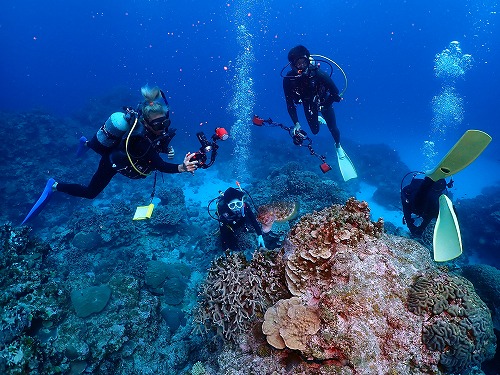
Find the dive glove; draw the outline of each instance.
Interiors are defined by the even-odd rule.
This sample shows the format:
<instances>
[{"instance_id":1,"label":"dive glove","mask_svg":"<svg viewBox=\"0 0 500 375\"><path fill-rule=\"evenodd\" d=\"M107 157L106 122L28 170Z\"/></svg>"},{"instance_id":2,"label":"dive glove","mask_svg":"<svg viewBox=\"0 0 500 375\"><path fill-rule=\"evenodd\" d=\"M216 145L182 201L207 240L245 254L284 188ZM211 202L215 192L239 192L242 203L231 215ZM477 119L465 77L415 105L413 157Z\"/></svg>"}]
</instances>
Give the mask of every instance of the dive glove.
<instances>
[{"instance_id":1,"label":"dive glove","mask_svg":"<svg viewBox=\"0 0 500 375\"><path fill-rule=\"evenodd\" d=\"M168 160L169 159L173 159L175 155L175 152L173 147L172 146L168 146L167 153Z\"/></svg>"},{"instance_id":2,"label":"dive glove","mask_svg":"<svg viewBox=\"0 0 500 375\"><path fill-rule=\"evenodd\" d=\"M293 130L293 134L297 134L300 131L301 127L299 122L296 122L294 127Z\"/></svg>"},{"instance_id":3,"label":"dive glove","mask_svg":"<svg viewBox=\"0 0 500 375\"><path fill-rule=\"evenodd\" d=\"M257 239L258 245L260 247L266 248L265 243L263 239L263 236L261 235L259 235Z\"/></svg>"}]
</instances>

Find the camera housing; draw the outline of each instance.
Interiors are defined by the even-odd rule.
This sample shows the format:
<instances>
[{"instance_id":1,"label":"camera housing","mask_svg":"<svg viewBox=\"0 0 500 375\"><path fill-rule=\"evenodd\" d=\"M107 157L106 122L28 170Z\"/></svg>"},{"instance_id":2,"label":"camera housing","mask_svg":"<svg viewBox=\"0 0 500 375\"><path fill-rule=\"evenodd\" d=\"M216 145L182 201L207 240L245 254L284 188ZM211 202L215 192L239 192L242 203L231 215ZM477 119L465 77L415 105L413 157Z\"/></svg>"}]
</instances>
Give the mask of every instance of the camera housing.
<instances>
[{"instance_id":1,"label":"camera housing","mask_svg":"<svg viewBox=\"0 0 500 375\"><path fill-rule=\"evenodd\" d=\"M218 146L216 142L219 140L225 141L224 140L228 139L229 135L227 131L223 128L219 127L215 129L215 131L211 138L211 141L209 141L203 132L196 133L197 138L201 146L199 150L192 156L191 161L198 161L198 167L205 169L210 167L215 161L217 153ZM207 164L207 153L211 153L210 161Z\"/></svg>"}]
</instances>

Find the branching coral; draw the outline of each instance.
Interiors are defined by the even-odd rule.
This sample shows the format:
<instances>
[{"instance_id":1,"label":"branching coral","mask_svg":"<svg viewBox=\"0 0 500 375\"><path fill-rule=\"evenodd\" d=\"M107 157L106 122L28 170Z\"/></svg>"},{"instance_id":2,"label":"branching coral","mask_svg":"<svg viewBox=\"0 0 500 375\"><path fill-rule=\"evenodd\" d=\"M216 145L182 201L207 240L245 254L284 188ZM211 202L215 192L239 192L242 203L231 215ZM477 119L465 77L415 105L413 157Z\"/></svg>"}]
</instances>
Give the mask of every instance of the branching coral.
<instances>
[{"instance_id":1,"label":"branching coral","mask_svg":"<svg viewBox=\"0 0 500 375\"><path fill-rule=\"evenodd\" d=\"M279 258L276 253L258 253L254 254L253 258L249 263L241 253L228 254L217 259L213 262L206 279L201 289L197 317L197 322L217 329L218 333L228 340L235 340L240 333L248 331L256 320L262 317L267 308L281 298L287 298L287 294L282 277L283 266L275 261Z\"/></svg>"},{"instance_id":2,"label":"branching coral","mask_svg":"<svg viewBox=\"0 0 500 375\"><path fill-rule=\"evenodd\" d=\"M441 352L440 362L447 371L460 373L480 364L485 360L490 359L494 356L496 339L494 333L490 314L484 302L477 296L471 283L462 277L435 272L427 273L418 277L410 288L408 298L408 308L411 312L425 317L422 335L422 340L426 347L433 351Z\"/></svg>"}]
</instances>

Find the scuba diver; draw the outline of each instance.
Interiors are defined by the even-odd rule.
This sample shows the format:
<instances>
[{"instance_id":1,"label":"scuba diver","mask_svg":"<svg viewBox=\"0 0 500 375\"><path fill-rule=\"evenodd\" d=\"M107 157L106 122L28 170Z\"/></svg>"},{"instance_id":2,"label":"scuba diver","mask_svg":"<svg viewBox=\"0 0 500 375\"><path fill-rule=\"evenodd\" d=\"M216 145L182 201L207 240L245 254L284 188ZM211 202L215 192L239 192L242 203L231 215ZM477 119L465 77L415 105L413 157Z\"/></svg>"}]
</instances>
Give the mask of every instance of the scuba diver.
<instances>
[{"instance_id":1,"label":"scuba diver","mask_svg":"<svg viewBox=\"0 0 500 375\"><path fill-rule=\"evenodd\" d=\"M301 127L299 122L296 108L298 104L302 104L304 108L304 113L308 124L313 134L319 133L319 122L318 115L320 111L325 121L327 126L333 137L335 142L336 148L340 148L340 132L337 126L335 113L332 106L333 102L339 102L343 99L339 94L339 90L329 75L320 69L312 61L311 55L307 48L302 45L298 45L290 50L288 54L288 59L291 69L283 78L283 88L288 112L294 124L294 133L297 133Z\"/></svg>"},{"instance_id":2,"label":"scuba diver","mask_svg":"<svg viewBox=\"0 0 500 375\"><path fill-rule=\"evenodd\" d=\"M257 235L257 246L266 248L262 234L262 230L249 204L244 202L245 190L228 187L222 196L216 198L209 203L210 210L210 203L217 199L217 206L216 217L212 216L209 211L210 216L218 221L223 249L239 250L237 235L237 231L241 230L248 231L246 225L249 224L253 227Z\"/></svg>"},{"instance_id":3,"label":"scuba diver","mask_svg":"<svg viewBox=\"0 0 500 375\"><path fill-rule=\"evenodd\" d=\"M412 235L421 235L431 220L436 218L433 234L433 249L434 261L441 262L453 260L462 254L462 242L460 228L453 204L448 195L447 188L453 187L453 179L447 184L445 179L461 171L473 162L485 149L492 140L491 136L481 130L467 130L437 165L433 169L426 172L410 172L401 180L401 197L403 208L404 218L403 222L406 223ZM412 173L414 174L411 183L403 188L405 178ZM416 174L425 174L424 179L415 179ZM417 225L415 218L421 218L421 224Z\"/></svg>"},{"instance_id":4,"label":"scuba diver","mask_svg":"<svg viewBox=\"0 0 500 375\"><path fill-rule=\"evenodd\" d=\"M437 219L439 212L439 197L444 194L449 197L448 188L453 188L453 179L447 184L444 178L434 181L427 176L423 179L415 178L417 174L423 174L423 172L409 172L403 179L401 183L401 198L403 210L403 222L408 228L413 236L421 236L429 224L433 219ZM414 174L410 183L404 187L402 186L405 178L412 173Z\"/></svg>"},{"instance_id":5,"label":"scuba diver","mask_svg":"<svg viewBox=\"0 0 500 375\"><path fill-rule=\"evenodd\" d=\"M333 103L343 101L342 94L347 86L347 78L340 66L332 60L321 55L311 55L308 49L302 45L298 45L289 50L288 57L289 63L282 71L283 87L288 113L294 124L293 133L298 136L304 133L301 128L297 113L297 105L302 104L304 108L304 113L311 131L315 136L320 131L320 123L325 123L333 137L340 170L344 181L357 177L357 173L352 162L340 145L340 132L337 126ZM316 56L328 64L333 71L332 63L338 67L344 75L346 86L341 94L329 74L320 69L314 58ZM289 64L291 69L283 77L283 71Z\"/></svg>"},{"instance_id":6,"label":"scuba diver","mask_svg":"<svg viewBox=\"0 0 500 375\"><path fill-rule=\"evenodd\" d=\"M164 94L158 87L150 87L146 85L140 89L145 100L139 107L138 112L130 108L124 108L127 113L117 112L112 114L89 142L83 136L80 140L80 146L77 154L82 155L87 149L92 149L101 156L98 168L88 185L59 182L52 178L48 180L42 194L22 223L23 224L40 213L54 192L62 192L72 196L93 199L99 195L110 182L113 177L118 173L132 179L139 179L147 177L153 171L168 173L194 172L198 166L198 161L192 159L195 154L188 152L185 156L182 164L174 164L165 162L159 154L166 153L172 155L173 149L168 145L175 132L174 130L169 131L170 124L168 103ZM162 96L165 105L157 101Z\"/></svg>"}]
</instances>

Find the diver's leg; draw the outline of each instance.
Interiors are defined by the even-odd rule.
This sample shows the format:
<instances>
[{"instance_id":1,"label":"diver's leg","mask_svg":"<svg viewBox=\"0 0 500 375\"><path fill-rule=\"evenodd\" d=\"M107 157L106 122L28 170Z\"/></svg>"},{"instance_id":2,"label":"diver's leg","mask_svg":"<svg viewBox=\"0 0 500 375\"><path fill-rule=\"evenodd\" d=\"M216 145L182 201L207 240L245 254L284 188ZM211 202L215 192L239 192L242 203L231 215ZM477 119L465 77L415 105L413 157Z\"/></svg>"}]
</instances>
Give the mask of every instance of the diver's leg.
<instances>
[{"instance_id":1,"label":"diver's leg","mask_svg":"<svg viewBox=\"0 0 500 375\"><path fill-rule=\"evenodd\" d=\"M319 126L318 113L317 107L315 103L303 103L304 108L304 112L306 119L311 131L314 135L318 134L319 130Z\"/></svg>"},{"instance_id":2,"label":"diver's leg","mask_svg":"<svg viewBox=\"0 0 500 375\"><path fill-rule=\"evenodd\" d=\"M90 199L94 199L109 183L116 173L116 170L112 166L108 156L102 157L97 170L91 180L88 186L76 184L57 183L56 190L74 196Z\"/></svg>"},{"instance_id":3,"label":"diver's leg","mask_svg":"<svg viewBox=\"0 0 500 375\"><path fill-rule=\"evenodd\" d=\"M321 113L327 124L327 126L334 139L337 149L340 145L340 132L337 126L336 121L336 116L334 111L333 106L331 106L324 108L321 112Z\"/></svg>"}]
</instances>

